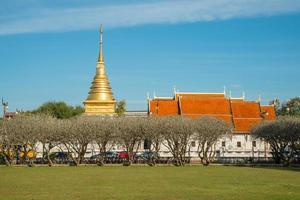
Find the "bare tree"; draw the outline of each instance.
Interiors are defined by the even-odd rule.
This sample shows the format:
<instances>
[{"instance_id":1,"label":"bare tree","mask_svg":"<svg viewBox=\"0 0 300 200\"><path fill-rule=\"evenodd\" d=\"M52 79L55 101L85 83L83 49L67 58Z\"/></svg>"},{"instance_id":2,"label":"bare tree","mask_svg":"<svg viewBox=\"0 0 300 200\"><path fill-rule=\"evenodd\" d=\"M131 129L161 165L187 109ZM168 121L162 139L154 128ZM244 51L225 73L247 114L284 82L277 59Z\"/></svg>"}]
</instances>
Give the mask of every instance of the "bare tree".
<instances>
[{"instance_id":1,"label":"bare tree","mask_svg":"<svg viewBox=\"0 0 300 200\"><path fill-rule=\"evenodd\" d=\"M163 137L165 142L163 143L169 150L173 156L174 161L174 165L178 166L182 166L185 165L186 159L186 154L188 150L188 145L190 140L193 133L193 125L192 120L187 118L181 117L165 117L167 118L162 118L161 125Z\"/></svg>"},{"instance_id":2,"label":"bare tree","mask_svg":"<svg viewBox=\"0 0 300 200\"><path fill-rule=\"evenodd\" d=\"M9 134L7 128L8 130L7 125L8 120L1 120L0 123L0 154L3 158L7 166L11 166L14 160L15 155L16 157L15 145L16 141L13 135L14 134Z\"/></svg>"},{"instance_id":3,"label":"bare tree","mask_svg":"<svg viewBox=\"0 0 300 200\"><path fill-rule=\"evenodd\" d=\"M49 166L53 166L53 162L50 155L51 154L51 150L56 147L60 144L58 136L58 129L59 131L58 124L58 120L57 119L52 117L49 115L41 115L42 118L39 124L37 124L40 130L38 132L38 141L42 144L43 150L43 159L47 160L47 162Z\"/></svg>"},{"instance_id":4,"label":"bare tree","mask_svg":"<svg viewBox=\"0 0 300 200\"><path fill-rule=\"evenodd\" d=\"M94 117L89 119L93 122L93 132L92 136L93 140L97 145L100 151L100 153L98 159L98 164L99 166L103 166L105 162L106 158L106 157L107 148L114 146L116 134L118 130L117 127L117 122L113 118L103 117Z\"/></svg>"},{"instance_id":5,"label":"bare tree","mask_svg":"<svg viewBox=\"0 0 300 200\"><path fill-rule=\"evenodd\" d=\"M92 135L94 133L93 122L87 117L75 117L77 118L67 119L61 120L59 124L60 132L60 141L67 150L68 152L69 157L73 160L74 164L77 166L83 162L85 154L87 150L88 144L91 143L93 138Z\"/></svg>"},{"instance_id":6,"label":"bare tree","mask_svg":"<svg viewBox=\"0 0 300 200\"><path fill-rule=\"evenodd\" d=\"M123 164L123 165L128 166L132 164L134 157L140 146L143 138L143 128L141 118L130 118L120 117L116 119L118 124L118 138L120 143L124 145L128 154L128 158L126 160Z\"/></svg>"},{"instance_id":7,"label":"bare tree","mask_svg":"<svg viewBox=\"0 0 300 200\"><path fill-rule=\"evenodd\" d=\"M37 153L38 142L38 136L41 132L40 125L43 121L43 117L39 115L31 115L27 116L23 115L18 115L12 119L5 122L5 128L7 133L7 137L5 138L11 138L12 144L11 142L11 146L14 148L15 154L18 158L20 157L22 162L23 161L27 162L29 166L32 166Z\"/></svg>"},{"instance_id":8,"label":"bare tree","mask_svg":"<svg viewBox=\"0 0 300 200\"><path fill-rule=\"evenodd\" d=\"M163 122L162 118L152 117L147 118L143 119L143 132L144 142L148 143L149 153L148 159L148 163L150 166L154 166L156 163L158 159L159 152L163 141L163 136L162 132L163 128Z\"/></svg>"},{"instance_id":9,"label":"bare tree","mask_svg":"<svg viewBox=\"0 0 300 200\"><path fill-rule=\"evenodd\" d=\"M300 122L299 118L291 117L281 117L274 121L266 121L258 125L252 130L252 134L258 138L260 138L267 142L271 146L272 155L275 161L275 163L279 164L281 163L285 165L289 165L289 164L294 157L297 147L300 141Z\"/></svg>"},{"instance_id":10,"label":"bare tree","mask_svg":"<svg viewBox=\"0 0 300 200\"><path fill-rule=\"evenodd\" d=\"M213 160L215 156L216 151L215 146L218 140L223 136L232 132L231 127L223 120L218 119L213 117L202 117L194 121L194 130L195 132L194 137L198 144L198 155L200 159L202 164L206 166L210 164Z\"/></svg>"}]
</instances>

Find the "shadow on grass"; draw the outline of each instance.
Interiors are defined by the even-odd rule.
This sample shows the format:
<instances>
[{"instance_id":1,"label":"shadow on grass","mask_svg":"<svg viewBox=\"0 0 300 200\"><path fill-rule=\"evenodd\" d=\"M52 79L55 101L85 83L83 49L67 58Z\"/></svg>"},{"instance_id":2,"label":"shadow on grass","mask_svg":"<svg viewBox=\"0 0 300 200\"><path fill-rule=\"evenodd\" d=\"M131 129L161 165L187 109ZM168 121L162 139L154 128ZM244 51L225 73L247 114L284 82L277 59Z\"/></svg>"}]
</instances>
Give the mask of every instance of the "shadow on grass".
<instances>
[{"instance_id":1,"label":"shadow on grass","mask_svg":"<svg viewBox=\"0 0 300 200\"><path fill-rule=\"evenodd\" d=\"M296 166L294 166L292 165L287 167L287 166L273 164L271 165L267 165L251 164L246 164L236 165L224 164L224 166L228 166L243 167L254 168L267 169L278 170L291 171L300 172L300 165Z\"/></svg>"}]
</instances>

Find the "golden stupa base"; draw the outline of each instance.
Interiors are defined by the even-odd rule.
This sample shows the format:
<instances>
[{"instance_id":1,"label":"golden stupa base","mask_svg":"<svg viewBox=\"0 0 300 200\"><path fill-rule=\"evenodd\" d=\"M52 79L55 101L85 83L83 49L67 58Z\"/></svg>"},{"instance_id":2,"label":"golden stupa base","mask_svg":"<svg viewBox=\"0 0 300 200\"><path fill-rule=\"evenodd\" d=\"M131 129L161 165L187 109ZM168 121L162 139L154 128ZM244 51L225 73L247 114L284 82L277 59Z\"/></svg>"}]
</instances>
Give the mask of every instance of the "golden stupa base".
<instances>
[{"instance_id":1,"label":"golden stupa base","mask_svg":"<svg viewBox=\"0 0 300 200\"><path fill-rule=\"evenodd\" d=\"M115 108L116 102L114 101L105 102L93 101L85 101L84 104L85 110L84 115L91 116L111 115L115 115Z\"/></svg>"}]
</instances>

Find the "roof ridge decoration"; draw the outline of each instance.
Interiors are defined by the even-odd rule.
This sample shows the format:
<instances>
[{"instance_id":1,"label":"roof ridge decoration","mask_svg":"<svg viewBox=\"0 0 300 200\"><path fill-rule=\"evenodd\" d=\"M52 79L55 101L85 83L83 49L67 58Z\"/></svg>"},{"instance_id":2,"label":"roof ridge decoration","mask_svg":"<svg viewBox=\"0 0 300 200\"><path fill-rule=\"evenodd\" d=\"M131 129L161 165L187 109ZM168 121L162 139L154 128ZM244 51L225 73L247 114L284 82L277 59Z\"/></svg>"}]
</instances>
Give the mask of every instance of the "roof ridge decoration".
<instances>
[{"instance_id":1,"label":"roof ridge decoration","mask_svg":"<svg viewBox=\"0 0 300 200\"><path fill-rule=\"evenodd\" d=\"M274 107L276 105L272 104L270 105L260 105L263 107Z\"/></svg>"},{"instance_id":2,"label":"roof ridge decoration","mask_svg":"<svg viewBox=\"0 0 300 200\"><path fill-rule=\"evenodd\" d=\"M179 95L178 100L178 113L179 115L183 115L184 113L182 111L181 98Z\"/></svg>"},{"instance_id":3,"label":"roof ridge decoration","mask_svg":"<svg viewBox=\"0 0 300 200\"><path fill-rule=\"evenodd\" d=\"M260 103L262 101L261 94L259 94L258 97L258 102Z\"/></svg>"},{"instance_id":4,"label":"roof ridge decoration","mask_svg":"<svg viewBox=\"0 0 300 200\"><path fill-rule=\"evenodd\" d=\"M177 91L176 90L176 86L173 87L174 96L176 96Z\"/></svg>"},{"instance_id":5,"label":"roof ridge decoration","mask_svg":"<svg viewBox=\"0 0 300 200\"><path fill-rule=\"evenodd\" d=\"M174 100L174 98L172 97L161 97L155 96L154 100Z\"/></svg>"},{"instance_id":6,"label":"roof ridge decoration","mask_svg":"<svg viewBox=\"0 0 300 200\"><path fill-rule=\"evenodd\" d=\"M148 111L147 111L149 116L149 114L151 114L150 110L151 111L150 97L150 95L148 91L147 93L147 103Z\"/></svg>"},{"instance_id":7,"label":"roof ridge decoration","mask_svg":"<svg viewBox=\"0 0 300 200\"><path fill-rule=\"evenodd\" d=\"M204 93L198 92L178 92L177 90L176 94L225 94L223 92L219 93L214 92L216 93L212 92L213 93L205 92L207 93L203 92Z\"/></svg>"}]
</instances>

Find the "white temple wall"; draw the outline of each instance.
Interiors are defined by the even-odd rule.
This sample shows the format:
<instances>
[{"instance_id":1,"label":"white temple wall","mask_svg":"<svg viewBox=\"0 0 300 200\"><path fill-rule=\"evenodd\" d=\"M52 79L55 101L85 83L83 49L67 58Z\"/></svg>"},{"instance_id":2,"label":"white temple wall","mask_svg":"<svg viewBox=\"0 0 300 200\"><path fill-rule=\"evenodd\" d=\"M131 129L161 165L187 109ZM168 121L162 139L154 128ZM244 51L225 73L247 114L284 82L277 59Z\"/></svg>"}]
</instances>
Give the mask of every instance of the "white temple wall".
<instances>
[{"instance_id":1,"label":"white temple wall","mask_svg":"<svg viewBox=\"0 0 300 200\"><path fill-rule=\"evenodd\" d=\"M269 145L263 141L254 138L248 134L236 134L229 136L225 136L219 140L215 146L216 152L216 158L223 158L238 157L242 158L246 157L261 158L266 158L271 157ZM90 143L88 146L86 156L87 158L91 156L99 153L99 149L97 143ZM161 157L173 157L166 145L166 141L162 143L159 153ZM190 142L190 157L198 157L198 150L197 152L198 144L196 141L192 140ZM126 150L124 146L119 144L109 145L108 146L107 150L111 151L115 151L117 152ZM60 145L53 148L50 152L57 152L61 151L68 152L64 145ZM43 147L41 143L38 143L36 148L37 152L37 157L42 157L43 151ZM142 141L138 150L140 152L145 151L144 146L144 142Z\"/></svg>"}]
</instances>

